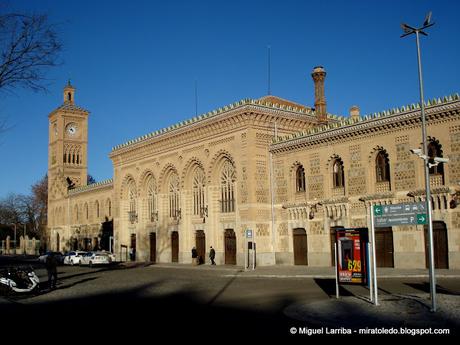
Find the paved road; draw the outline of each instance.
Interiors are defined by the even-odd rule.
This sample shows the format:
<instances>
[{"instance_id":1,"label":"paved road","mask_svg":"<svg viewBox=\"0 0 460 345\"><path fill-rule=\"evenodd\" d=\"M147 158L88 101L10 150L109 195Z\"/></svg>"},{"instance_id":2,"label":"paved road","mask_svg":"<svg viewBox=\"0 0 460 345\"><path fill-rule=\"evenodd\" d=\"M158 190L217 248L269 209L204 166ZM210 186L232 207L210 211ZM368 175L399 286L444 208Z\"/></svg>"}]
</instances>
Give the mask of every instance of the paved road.
<instances>
[{"instance_id":1,"label":"paved road","mask_svg":"<svg viewBox=\"0 0 460 345\"><path fill-rule=\"evenodd\" d=\"M382 306L377 309L367 302L368 290L359 286L347 286L341 290L343 297L340 301L335 301L335 284L328 274L317 274L311 277L285 273L282 268L245 272L233 267L213 266L163 265L141 266L98 268L59 266L59 282L58 289L51 291L44 289L40 294L0 301L0 321L3 326L12 327L25 323L32 330L37 331L48 326L50 320L56 329L75 329L78 334L81 329L97 330L99 336L121 332L120 336L151 334L175 337L185 334L207 334L216 337L236 337L246 334L259 337L296 337L290 334L291 327L321 327L321 325L355 327L399 326L404 325L419 327L419 321L430 323L434 326L446 325L453 333L460 329L458 314L452 314L448 306L460 311L460 278L454 277L437 279L442 288L440 298L445 313L429 315L428 287L426 277L380 279ZM38 267L37 272L42 282L46 280L46 270ZM415 301L416 307L407 305Z\"/></svg>"}]
</instances>

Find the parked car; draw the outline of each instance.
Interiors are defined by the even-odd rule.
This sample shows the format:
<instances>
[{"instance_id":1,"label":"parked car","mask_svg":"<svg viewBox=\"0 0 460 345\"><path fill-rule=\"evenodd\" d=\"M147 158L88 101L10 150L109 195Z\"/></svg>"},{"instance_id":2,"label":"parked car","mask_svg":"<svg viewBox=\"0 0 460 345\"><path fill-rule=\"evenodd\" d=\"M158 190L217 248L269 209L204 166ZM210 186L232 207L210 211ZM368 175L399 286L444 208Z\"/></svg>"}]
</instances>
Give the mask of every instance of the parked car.
<instances>
[{"instance_id":1,"label":"parked car","mask_svg":"<svg viewBox=\"0 0 460 345\"><path fill-rule=\"evenodd\" d=\"M88 265L91 267L94 265L107 265L111 263L112 261L110 257L107 253L101 252L88 252L81 257L80 265Z\"/></svg>"},{"instance_id":2,"label":"parked car","mask_svg":"<svg viewBox=\"0 0 460 345\"><path fill-rule=\"evenodd\" d=\"M63 264L64 260L64 256L63 254L59 252L55 252L47 251L46 253L38 257L38 261L41 263L45 264L47 259L48 255L53 254L54 254L55 257L58 264Z\"/></svg>"},{"instance_id":3,"label":"parked car","mask_svg":"<svg viewBox=\"0 0 460 345\"><path fill-rule=\"evenodd\" d=\"M70 251L65 255L63 263L67 265L79 265L81 262L81 258L87 253L84 251Z\"/></svg>"}]
</instances>

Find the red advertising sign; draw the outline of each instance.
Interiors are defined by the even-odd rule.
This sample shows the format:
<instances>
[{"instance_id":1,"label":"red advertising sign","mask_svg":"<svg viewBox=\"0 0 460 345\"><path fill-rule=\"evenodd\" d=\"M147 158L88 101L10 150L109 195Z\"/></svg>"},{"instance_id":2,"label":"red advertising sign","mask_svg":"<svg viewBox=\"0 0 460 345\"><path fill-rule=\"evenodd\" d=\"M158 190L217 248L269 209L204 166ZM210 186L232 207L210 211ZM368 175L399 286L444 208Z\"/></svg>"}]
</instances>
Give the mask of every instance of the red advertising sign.
<instances>
[{"instance_id":1,"label":"red advertising sign","mask_svg":"<svg viewBox=\"0 0 460 345\"><path fill-rule=\"evenodd\" d=\"M367 228L361 228L357 229L337 229L336 232L337 254L337 274L339 283L365 284L367 280L366 258Z\"/></svg>"}]
</instances>

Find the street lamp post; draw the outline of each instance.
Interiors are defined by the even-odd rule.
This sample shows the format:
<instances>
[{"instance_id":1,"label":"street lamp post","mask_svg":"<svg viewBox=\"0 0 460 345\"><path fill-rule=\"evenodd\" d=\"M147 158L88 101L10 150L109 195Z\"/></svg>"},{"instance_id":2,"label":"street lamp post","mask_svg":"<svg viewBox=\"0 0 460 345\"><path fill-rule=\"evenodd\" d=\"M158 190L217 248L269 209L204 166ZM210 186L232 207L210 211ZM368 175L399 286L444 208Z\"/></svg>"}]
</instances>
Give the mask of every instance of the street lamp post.
<instances>
[{"instance_id":1,"label":"street lamp post","mask_svg":"<svg viewBox=\"0 0 460 345\"><path fill-rule=\"evenodd\" d=\"M429 158L427 146L426 120L424 99L423 84L421 60L419 37L421 35L428 36L423 30L434 25L434 23L430 23L431 17L431 12L429 12L421 28L415 28L403 23L401 26L405 34L401 35L402 38L415 33L416 37L417 54L420 97L420 103L422 127L423 150L424 172L425 178L426 200L429 244L429 264L430 290L431 302L432 306L431 311L436 312L436 280L434 270L434 259L433 236L432 214L429 171Z\"/></svg>"}]
</instances>

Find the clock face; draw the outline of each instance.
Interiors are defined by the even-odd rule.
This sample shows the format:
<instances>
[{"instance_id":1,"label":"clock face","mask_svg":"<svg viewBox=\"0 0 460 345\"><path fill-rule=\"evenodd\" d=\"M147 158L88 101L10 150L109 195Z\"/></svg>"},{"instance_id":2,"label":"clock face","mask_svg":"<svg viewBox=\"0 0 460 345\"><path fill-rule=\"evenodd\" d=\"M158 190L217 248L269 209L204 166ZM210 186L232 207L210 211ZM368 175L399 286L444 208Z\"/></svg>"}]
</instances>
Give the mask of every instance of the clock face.
<instances>
[{"instance_id":1,"label":"clock face","mask_svg":"<svg viewBox=\"0 0 460 345\"><path fill-rule=\"evenodd\" d=\"M66 130L68 134L68 135L73 136L77 133L78 129L78 128L77 124L73 123L71 123L66 126Z\"/></svg>"}]
</instances>

